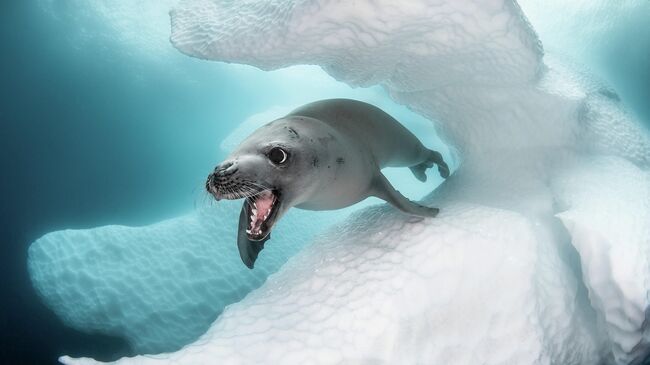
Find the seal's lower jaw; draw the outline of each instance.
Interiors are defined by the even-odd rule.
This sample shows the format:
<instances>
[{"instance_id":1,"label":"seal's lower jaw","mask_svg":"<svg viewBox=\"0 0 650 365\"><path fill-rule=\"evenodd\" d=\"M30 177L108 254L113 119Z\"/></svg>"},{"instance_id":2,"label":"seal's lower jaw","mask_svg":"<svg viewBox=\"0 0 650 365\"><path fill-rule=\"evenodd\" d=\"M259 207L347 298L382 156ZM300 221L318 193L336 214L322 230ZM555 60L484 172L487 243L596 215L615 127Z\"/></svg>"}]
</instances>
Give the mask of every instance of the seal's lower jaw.
<instances>
[{"instance_id":1,"label":"seal's lower jaw","mask_svg":"<svg viewBox=\"0 0 650 365\"><path fill-rule=\"evenodd\" d=\"M246 198L244 205L249 218L246 233L249 240L254 241L260 241L268 236L274 223L281 204L279 191L275 190L264 190L253 196Z\"/></svg>"}]
</instances>

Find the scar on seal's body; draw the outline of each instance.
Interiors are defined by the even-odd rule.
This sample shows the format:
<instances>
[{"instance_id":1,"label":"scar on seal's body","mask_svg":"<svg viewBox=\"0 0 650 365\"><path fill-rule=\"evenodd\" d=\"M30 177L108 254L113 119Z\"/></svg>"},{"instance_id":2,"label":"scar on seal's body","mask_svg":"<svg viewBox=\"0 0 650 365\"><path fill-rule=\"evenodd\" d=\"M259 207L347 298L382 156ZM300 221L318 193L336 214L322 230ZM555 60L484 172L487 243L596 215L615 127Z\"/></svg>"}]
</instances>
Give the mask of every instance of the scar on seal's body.
<instances>
[{"instance_id":1,"label":"scar on seal's body","mask_svg":"<svg viewBox=\"0 0 650 365\"><path fill-rule=\"evenodd\" d=\"M288 130L291 136L291 138L300 138L300 136L296 130L294 128L286 126L285 128Z\"/></svg>"}]
</instances>

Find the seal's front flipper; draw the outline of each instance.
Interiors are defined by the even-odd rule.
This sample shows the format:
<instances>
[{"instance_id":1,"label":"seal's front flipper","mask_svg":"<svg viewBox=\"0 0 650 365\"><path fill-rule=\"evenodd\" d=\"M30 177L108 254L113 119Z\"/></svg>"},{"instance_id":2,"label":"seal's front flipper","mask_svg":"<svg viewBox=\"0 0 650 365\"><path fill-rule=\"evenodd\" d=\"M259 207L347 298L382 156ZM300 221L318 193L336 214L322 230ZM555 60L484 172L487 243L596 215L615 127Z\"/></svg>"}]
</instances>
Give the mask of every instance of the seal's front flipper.
<instances>
[{"instance_id":1,"label":"seal's front flipper","mask_svg":"<svg viewBox=\"0 0 650 365\"><path fill-rule=\"evenodd\" d=\"M439 152L431 150L427 150L427 158L422 162L416 165L409 167L417 179L423 182L425 182L427 178L425 171L430 168L435 164L438 166L438 170L441 176L446 179L450 173L449 168L442 156Z\"/></svg>"},{"instance_id":2,"label":"seal's front flipper","mask_svg":"<svg viewBox=\"0 0 650 365\"><path fill-rule=\"evenodd\" d=\"M398 209L408 214L424 217L434 217L438 214L439 210L438 208L427 207L411 201L396 190L381 172L378 172L372 183L370 194L384 200Z\"/></svg>"},{"instance_id":3,"label":"seal's front flipper","mask_svg":"<svg viewBox=\"0 0 650 365\"><path fill-rule=\"evenodd\" d=\"M249 269L253 269L256 260L259 253L264 247L264 243L270 238L270 234L260 241L253 241L248 238L246 231L248 227L248 221L249 219L246 210L245 201L240 214L239 221L237 239L237 243L240 255L243 262Z\"/></svg>"}]
</instances>

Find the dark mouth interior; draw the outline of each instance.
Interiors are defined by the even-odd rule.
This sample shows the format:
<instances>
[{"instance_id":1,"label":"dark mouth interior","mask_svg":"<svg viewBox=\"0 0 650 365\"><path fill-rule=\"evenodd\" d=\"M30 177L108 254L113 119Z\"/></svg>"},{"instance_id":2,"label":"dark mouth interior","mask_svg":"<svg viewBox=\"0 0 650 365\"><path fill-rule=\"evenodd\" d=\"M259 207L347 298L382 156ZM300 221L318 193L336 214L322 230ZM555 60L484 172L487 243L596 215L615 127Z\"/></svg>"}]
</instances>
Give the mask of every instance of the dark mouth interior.
<instances>
[{"instance_id":1,"label":"dark mouth interior","mask_svg":"<svg viewBox=\"0 0 650 365\"><path fill-rule=\"evenodd\" d=\"M280 204L279 195L277 191L273 190L264 190L254 196L246 198L246 208L248 219L248 223L246 232L249 239L256 241L264 239L268 234L274 222L277 211Z\"/></svg>"}]
</instances>

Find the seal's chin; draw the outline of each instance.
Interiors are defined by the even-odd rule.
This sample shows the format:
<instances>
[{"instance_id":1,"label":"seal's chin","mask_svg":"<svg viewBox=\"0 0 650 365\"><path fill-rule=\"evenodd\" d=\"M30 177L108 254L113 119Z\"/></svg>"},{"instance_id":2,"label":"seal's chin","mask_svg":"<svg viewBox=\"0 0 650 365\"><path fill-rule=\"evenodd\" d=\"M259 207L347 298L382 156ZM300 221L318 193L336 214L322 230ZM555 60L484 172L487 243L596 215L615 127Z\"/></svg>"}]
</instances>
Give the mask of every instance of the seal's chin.
<instances>
[{"instance_id":1,"label":"seal's chin","mask_svg":"<svg viewBox=\"0 0 650 365\"><path fill-rule=\"evenodd\" d=\"M251 197L246 198L244 205L248 219L248 223L246 233L249 240L254 241L260 241L268 236L275 221L281 204L279 191L275 190L264 190Z\"/></svg>"}]
</instances>

